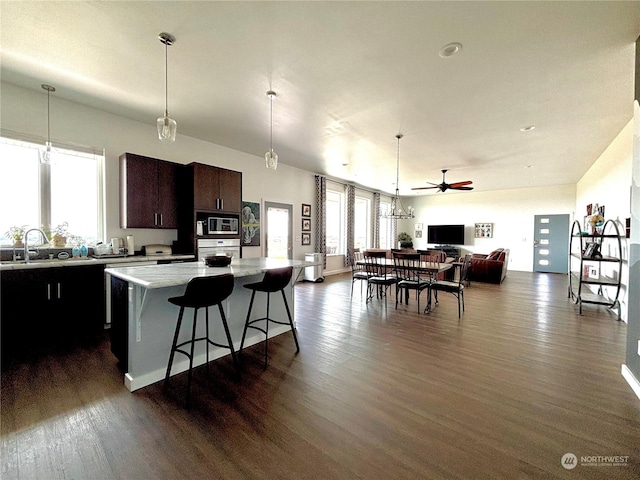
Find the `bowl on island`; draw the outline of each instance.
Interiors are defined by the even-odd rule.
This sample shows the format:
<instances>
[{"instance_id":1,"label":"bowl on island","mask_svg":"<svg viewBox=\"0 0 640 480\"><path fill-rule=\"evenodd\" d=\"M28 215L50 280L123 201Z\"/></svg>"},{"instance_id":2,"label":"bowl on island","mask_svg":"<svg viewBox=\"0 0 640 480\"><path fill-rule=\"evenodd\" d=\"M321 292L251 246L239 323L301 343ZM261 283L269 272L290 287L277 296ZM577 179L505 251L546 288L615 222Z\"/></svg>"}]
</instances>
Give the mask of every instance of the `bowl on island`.
<instances>
[{"instance_id":1,"label":"bowl on island","mask_svg":"<svg viewBox=\"0 0 640 480\"><path fill-rule=\"evenodd\" d=\"M210 267L225 267L230 264L232 260L232 256L224 254L214 255L206 256L203 260L206 265Z\"/></svg>"}]
</instances>

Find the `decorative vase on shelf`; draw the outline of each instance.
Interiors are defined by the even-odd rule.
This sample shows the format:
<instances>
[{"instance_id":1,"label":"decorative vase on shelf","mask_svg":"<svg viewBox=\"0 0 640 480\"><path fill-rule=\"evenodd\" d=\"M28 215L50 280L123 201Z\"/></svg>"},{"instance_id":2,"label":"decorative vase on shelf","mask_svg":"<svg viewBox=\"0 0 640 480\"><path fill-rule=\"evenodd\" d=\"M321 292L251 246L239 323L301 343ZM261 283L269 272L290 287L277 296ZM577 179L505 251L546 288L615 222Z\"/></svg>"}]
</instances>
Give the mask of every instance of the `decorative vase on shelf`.
<instances>
[{"instance_id":1,"label":"decorative vase on shelf","mask_svg":"<svg viewBox=\"0 0 640 480\"><path fill-rule=\"evenodd\" d=\"M601 232L602 227L604 224L604 217L598 213L591 215L588 220L589 224L592 228L592 235L599 235Z\"/></svg>"}]
</instances>

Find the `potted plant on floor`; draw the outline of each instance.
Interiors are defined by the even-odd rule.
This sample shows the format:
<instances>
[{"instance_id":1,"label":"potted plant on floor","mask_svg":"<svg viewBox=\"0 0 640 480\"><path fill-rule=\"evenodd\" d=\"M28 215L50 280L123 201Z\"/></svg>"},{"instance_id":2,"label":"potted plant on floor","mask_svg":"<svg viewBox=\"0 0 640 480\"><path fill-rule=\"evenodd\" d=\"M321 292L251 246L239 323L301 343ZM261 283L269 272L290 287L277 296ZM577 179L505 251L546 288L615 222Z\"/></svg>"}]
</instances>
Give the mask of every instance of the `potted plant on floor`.
<instances>
[{"instance_id":1,"label":"potted plant on floor","mask_svg":"<svg viewBox=\"0 0 640 480\"><path fill-rule=\"evenodd\" d=\"M400 249L409 248L413 248L412 237L408 234L406 232L402 232L398 234L397 238L398 242L398 246Z\"/></svg>"}]
</instances>

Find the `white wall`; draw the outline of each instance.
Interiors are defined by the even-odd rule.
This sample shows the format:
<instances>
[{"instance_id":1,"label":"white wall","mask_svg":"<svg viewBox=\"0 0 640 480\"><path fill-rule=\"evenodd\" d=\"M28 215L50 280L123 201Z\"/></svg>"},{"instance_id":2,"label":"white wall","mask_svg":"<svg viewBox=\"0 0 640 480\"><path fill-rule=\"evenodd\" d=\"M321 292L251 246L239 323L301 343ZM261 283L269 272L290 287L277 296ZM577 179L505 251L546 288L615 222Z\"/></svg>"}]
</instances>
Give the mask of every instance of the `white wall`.
<instances>
[{"instance_id":1,"label":"white wall","mask_svg":"<svg viewBox=\"0 0 640 480\"><path fill-rule=\"evenodd\" d=\"M243 200L257 202L269 201L293 204L294 258L303 259L305 253L314 251L313 245L301 247L301 203L311 204L315 213L315 197L314 174L281 164L276 171L266 169L262 158L178 134L175 144L160 143L157 138L155 118L150 118L148 124L139 122L58 98L51 95L51 136L53 142L91 146L106 150L105 184L106 198L106 218L105 239L133 234L137 246L153 243L171 244L177 237L177 230L128 229L123 231L119 226L119 155L125 151L184 164L195 162L214 165L243 172ZM33 86L37 91L29 90L3 82L0 91L0 124L2 129L32 136L41 136L43 143L46 138L46 97L38 84ZM242 250L245 257L256 257L264 254L264 236L259 247L247 247Z\"/></svg>"},{"instance_id":2,"label":"white wall","mask_svg":"<svg viewBox=\"0 0 640 480\"><path fill-rule=\"evenodd\" d=\"M488 253L492 250L500 247L510 249L509 270L533 271L533 236L535 215L568 214L573 219L576 189L574 185L557 186L482 192L447 192L419 197L403 198L402 203L410 204L416 208L416 219L398 222L398 232L406 231L414 237L414 248L421 249L427 248L426 230L428 225L445 224L465 224L465 245L461 247L461 254L470 253ZM474 223L493 223L493 238L474 238ZM424 229L423 234L424 238L415 239L414 224L422 222ZM534 175L535 171L531 170L526 173Z\"/></svg>"},{"instance_id":3,"label":"white wall","mask_svg":"<svg viewBox=\"0 0 640 480\"><path fill-rule=\"evenodd\" d=\"M575 207L578 219L582 219L586 212L586 205L598 203L605 206L605 218L616 220L622 233L624 233L625 219L631 217L631 195L633 144L633 120L631 120L579 181L577 185L576 202ZM622 288L620 295L620 299L622 306L622 320L627 320L628 301L629 269L629 242L626 238L623 243L621 278Z\"/></svg>"}]
</instances>

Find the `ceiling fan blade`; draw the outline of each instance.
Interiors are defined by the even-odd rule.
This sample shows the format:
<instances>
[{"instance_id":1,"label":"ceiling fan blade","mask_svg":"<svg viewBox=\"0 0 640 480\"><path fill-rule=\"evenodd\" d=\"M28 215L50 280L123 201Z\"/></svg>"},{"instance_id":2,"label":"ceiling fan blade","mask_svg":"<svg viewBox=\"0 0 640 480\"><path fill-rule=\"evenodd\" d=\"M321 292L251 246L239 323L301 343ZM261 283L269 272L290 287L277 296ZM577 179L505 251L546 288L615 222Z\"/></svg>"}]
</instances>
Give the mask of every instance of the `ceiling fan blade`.
<instances>
[{"instance_id":1,"label":"ceiling fan blade","mask_svg":"<svg viewBox=\"0 0 640 480\"><path fill-rule=\"evenodd\" d=\"M474 187L461 186L457 187L452 186L449 188L456 190L473 190Z\"/></svg>"},{"instance_id":2,"label":"ceiling fan blade","mask_svg":"<svg viewBox=\"0 0 640 480\"><path fill-rule=\"evenodd\" d=\"M431 189L440 188L437 184L436 186L428 187L415 187L410 190L418 190Z\"/></svg>"},{"instance_id":3,"label":"ceiling fan blade","mask_svg":"<svg viewBox=\"0 0 640 480\"><path fill-rule=\"evenodd\" d=\"M449 185L451 186L449 187L454 188L462 186L469 185L473 183L472 181L464 181L460 182L456 182Z\"/></svg>"}]
</instances>

